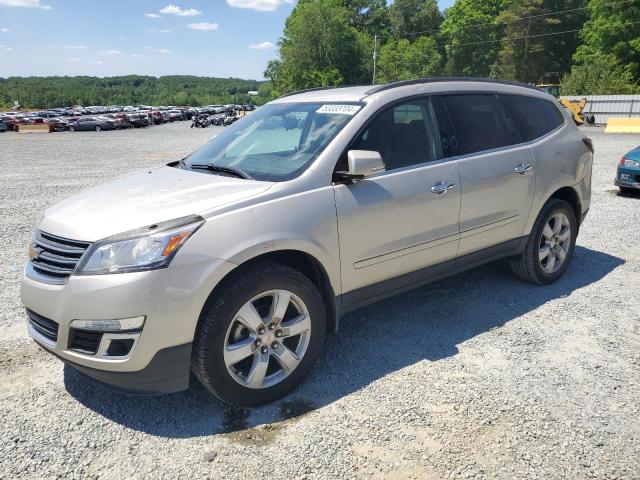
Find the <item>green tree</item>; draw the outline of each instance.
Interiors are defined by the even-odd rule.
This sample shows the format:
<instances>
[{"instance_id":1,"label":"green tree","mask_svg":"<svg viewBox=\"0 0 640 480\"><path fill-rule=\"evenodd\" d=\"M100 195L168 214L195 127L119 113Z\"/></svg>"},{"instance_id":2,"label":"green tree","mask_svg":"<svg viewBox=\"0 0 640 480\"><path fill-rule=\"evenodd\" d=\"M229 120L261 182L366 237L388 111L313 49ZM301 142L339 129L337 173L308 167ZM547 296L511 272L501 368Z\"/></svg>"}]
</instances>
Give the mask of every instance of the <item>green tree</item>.
<instances>
[{"instance_id":1,"label":"green tree","mask_svg":"<svg viewBox=\"0 0 640 480\"><path fill-rule=\"evenodd\" d=\"M579 34L583 42L577 50L573 58L576 63L587 65L603 57L607 58L613 65L630 73L633 81L637 82L640 78L640 20L640 2L613 2L609 0L589 0L588 7L590 17L584 24Z\"/></svg>"},{"instance_id":2,"label":"green tree","mask_svg":"<svg viewBox=\"0 0 640 480\"><path fill-rule=\"evenodd\" d=\"M389 15L389 9L386 0L343 0L343 4L349 13L349 24L370 37L377 35L379 40L384 44L391 34L391 27Z\"/></svg>"},{"instance_id":3,"label":"green tree","mask_svg":"<svg viewBox=\"0 0 640 480\"><path fill-rule=\"evenodd\" d=\"M442 15L438 7L436 0L395 0L389 11L390 22L396 35L412 37L420 34L435 35L442 21Z\"/></svg>"},{"instance_id":4,"label":"green tree","mask_svg":"<svg viewBox=\"0 0 640 480\"><path fill-rule=\"evenodd\" d=\"M442 59L435 40L431 37L422 36L417 38L414 42L410 42L406 39L392 40L381 48L379 62L379 79L382 83L434 76L440 73Z\"/></svg>"},{"instance_id":5,"label":"green tree","mask_svg":"<svg viewBox=\"0 0 640 480\"><path fill-rule=\"evenodd\" d=\"M457 76L490 77L492 66L496 64L500 47L499 41L504 33L503 25L498 19L506 0L457 0L454 5L445 11L445 17L441 27L441 34L446 43L447 62L445 70L448 75Z\"/></svg>"},{"instance_id":6,"label":"green tree","mask_svg":"<svg viewBox=\"0 0 640 480\"><path fill-rule=\"evenodd\" d=\"M349 12L339 0L307 0L297 4L286 21L283 36L279 43L279 51L280 59L269 63L264 76L272 80L275 95L294 90L319 86L364 83L368 78L370 69L369 44L366 35L349 24Z\"/></svg>"},{"instance_id":7,"label":"green tree","mask_svg":"<svg viewBox=\"0 0 640 480\"><path fill-rule=\"evenodd\" d=\"M602 55L598 56L591 56L588 64L584 64L574 65L569 73L562 78L561 89L561 95L586 95L609 94L624 94L633 93L634 89L632 75L628 70L618 65L616 59L611 55L607 56ZM640 91L636 85L635 90Z\"/></svg>"},{"instance_id":8,"label":"green tree","mask_svg":"<svg viewBox=\"0 0 640 480\"><path fill-rule=\"evenodd\" d=\"M585 19L585 12L579 8L583 6L582 0L512 0L511 4L500 14L499 19L505 26L505 34L501 42L501 50L499 56L499 74L504 78L534 83L539 81L544 74L553 73L559 77L570 69L572 56L580 41L575 31L581 27Z\"/></svg>"}]
</instances>

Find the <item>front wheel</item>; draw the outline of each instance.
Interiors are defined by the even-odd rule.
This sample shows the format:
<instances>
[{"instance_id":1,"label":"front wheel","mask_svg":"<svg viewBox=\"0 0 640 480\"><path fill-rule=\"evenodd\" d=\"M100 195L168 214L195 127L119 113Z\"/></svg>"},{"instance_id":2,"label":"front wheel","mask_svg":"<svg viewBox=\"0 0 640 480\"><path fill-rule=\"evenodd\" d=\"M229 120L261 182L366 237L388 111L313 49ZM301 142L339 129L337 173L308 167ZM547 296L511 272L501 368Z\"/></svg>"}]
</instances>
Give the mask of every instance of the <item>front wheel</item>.
<instances>
[{"instance_id":1,"label":"front wheel","mask_svg":"<svg viewBox=\"0 0 640 480\"><path fill-rule=\"evenodd\" d=\"M241 267L223 282L207 301L201 314L195 338L191 365L196 376L207 389L223 401L240 406L254 406L274 401L294 389L304 378L321 352L326 330L326 317L324 305L319 291L308 278L296 270L276 263L265 262L246 267Z\"/></svg>"},{"instance_id":2,"label":"front wheel","mask_svg":"<svg viewBox=\"0 0 640 480\"><path fill-rule=\"evenodd\" d=\"M99 132L103 129L98 125L95 126L95 131L98 132Z\"/></svg>"},{"instance_id":3,"label":"front wheel","mask_svg":"<svg viewBox=\"0 0 640 480\"><path fill-rule=\"evenodd\" d=\"M573 209L566 201L554 198L547 203L536 219L524 251L517 257L511 261L511 268L515 275L528 282L536 284L549 284L560 278L567 268L574 251L578 228L576 217Z\"/></svg>"}]
</instances>

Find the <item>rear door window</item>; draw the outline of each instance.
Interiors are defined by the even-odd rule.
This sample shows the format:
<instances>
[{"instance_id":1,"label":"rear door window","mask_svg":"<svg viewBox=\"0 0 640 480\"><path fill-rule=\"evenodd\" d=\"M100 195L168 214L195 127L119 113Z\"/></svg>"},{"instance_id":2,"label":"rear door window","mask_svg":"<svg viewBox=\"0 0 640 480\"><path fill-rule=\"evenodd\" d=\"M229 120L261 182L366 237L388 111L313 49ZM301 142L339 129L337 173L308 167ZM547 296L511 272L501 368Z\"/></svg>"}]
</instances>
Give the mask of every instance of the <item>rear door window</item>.
<instances>
[{"instance_id":1,"label":"rear door window","mask_svg":"<svg viewBox=\"0 0 640 480\"><path fill-rule=\"evenodd\" d=\"M500 94L500 98L504 105L508 116L520 141L525 142L530 141L545 135L564 123L564 118L561 112L552 102L538 98L519 95L512 95Z\"/></svg>"},{"instance_id":2,"label":"rear door window","mask_svg":"<svg viewBox=\"0 0 640 480\"><path fill-rule=\"evenodd\" d=\"M457 146L457 155L465 155L503 147L513 144L514 140L508 127L506 119L496 95L492 94L458 94L454 95L443 95L442 98L454 128Z\"/></svg>"}]
</instances>

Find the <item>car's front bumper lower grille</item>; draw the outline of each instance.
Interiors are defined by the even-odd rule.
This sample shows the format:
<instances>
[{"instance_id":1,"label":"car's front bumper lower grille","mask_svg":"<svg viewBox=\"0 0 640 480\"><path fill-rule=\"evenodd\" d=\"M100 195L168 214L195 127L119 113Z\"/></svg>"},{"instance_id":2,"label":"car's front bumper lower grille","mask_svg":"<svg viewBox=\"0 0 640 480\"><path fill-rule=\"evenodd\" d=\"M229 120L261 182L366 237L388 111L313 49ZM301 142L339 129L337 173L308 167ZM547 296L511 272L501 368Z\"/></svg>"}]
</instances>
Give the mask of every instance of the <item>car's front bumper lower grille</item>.
<instances>
[{"instance_id":1,"label":"car's front bumper lower grille","mask_svg":"<svg viewBox=\"0 0 640 480\"><path fill-rule=\"evenodd\" d=\"M37 334L55 344L57 342L59 325L54 321L40 315L28 309L26 311L29 323L29 324Z\"/></svg>"}]
</instances>

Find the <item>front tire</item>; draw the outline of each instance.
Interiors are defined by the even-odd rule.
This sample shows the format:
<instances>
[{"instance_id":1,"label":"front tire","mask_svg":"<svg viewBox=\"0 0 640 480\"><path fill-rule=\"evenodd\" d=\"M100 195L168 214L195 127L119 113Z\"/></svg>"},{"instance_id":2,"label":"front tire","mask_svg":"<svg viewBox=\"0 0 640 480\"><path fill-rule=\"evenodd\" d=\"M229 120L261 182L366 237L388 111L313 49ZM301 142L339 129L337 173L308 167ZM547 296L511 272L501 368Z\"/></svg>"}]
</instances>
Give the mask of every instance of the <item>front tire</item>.
<instances>
[{"instance_id":1,"label":"front tire","mask_svg":"<svg viewBox=\"0 0 640 480\"><path fill-rule=\"evenodd\" d=\"M255 406L271 402L289 393L304 379L321 352L326 330L326 314L321 295L313 283L299 271L277 263L263 262L241 268L231 273L208 299L201 314L194 341L192 367L195 375L208 390L224 402L242 406Z\"/></svg>"},{"instance_id":2,"label":"front tire","mask_svg":"<svg viewBox=\"0 0 640 480\"><path fill-rule=\"evenodd\" d=\"M103 129L98 125L95 126L95 131L98 132L99 132Z\"/></svg>"},{"instance_id":3,"label":"front tire","mask_svg":"<svg viewBox=\"0 0 640 480\"><path fill-rule=\"evenodd\" d=\"M511 269L516 276L525 281L540 285L552 283L561 277L567 268L574 251L578 228L576 217L574 210L566 201L553 198L543 208L535 222L524 251L510 262Z\"/></svg>"}]
</instances>

